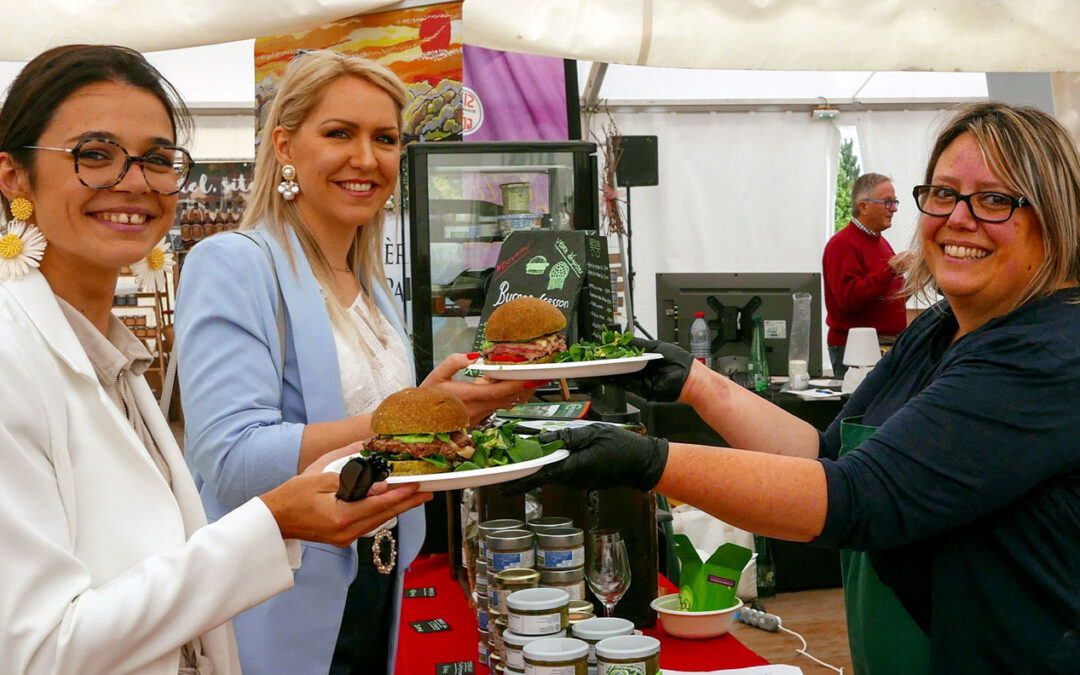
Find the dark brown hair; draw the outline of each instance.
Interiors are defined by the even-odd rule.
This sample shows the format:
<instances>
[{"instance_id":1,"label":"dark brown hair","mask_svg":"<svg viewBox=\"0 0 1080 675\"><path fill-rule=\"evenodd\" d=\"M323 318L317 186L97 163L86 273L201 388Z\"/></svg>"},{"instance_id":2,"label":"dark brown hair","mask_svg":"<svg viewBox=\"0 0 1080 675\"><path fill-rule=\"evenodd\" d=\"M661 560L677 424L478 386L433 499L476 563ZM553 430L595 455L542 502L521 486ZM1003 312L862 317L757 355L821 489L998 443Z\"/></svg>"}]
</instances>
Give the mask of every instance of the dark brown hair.
<instances>
[{"instance_id":1,"label":"dark brown hair","mask_svg":"<svg viewBox=\"0 0 1080 675\"><path fill-rule=\"evenodd\" d=\"M190 114L174 87L139 53L126 47L99 45L67 45L48 50L31 60L21 71L9 87L0 115L0 151L7 152L29 172L30 180L34 180L33 151L23 147L36 144L61 105L79 89L95 83L113 82L131 85L145 90L160 100L169 115L175 138L179 130L189 134L192 125Z\"/></svg>"}]
</instances>

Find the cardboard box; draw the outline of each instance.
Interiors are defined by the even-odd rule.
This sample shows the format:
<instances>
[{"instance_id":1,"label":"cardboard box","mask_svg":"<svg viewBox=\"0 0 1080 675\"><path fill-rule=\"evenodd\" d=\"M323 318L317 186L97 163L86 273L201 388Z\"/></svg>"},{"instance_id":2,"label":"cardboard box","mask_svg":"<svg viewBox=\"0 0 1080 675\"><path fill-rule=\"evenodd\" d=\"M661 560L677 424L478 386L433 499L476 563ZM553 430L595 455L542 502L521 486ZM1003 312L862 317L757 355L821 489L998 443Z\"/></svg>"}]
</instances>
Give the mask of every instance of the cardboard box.
<instances>
[{"instance_id":1,"label":"cardboard box","mask_svg":"<svg viewBox=\"0 0 1080 675\"><path fill-rule=\"evenodd\" d=\"M681 611L709 611L728 608L735 604L736 593L741 575L753 555L751 549L732 543L724 543L704 562L689 539L684 533L673 536L673 547L681 565L679 598Z\"/></svg>"}]
</instances>

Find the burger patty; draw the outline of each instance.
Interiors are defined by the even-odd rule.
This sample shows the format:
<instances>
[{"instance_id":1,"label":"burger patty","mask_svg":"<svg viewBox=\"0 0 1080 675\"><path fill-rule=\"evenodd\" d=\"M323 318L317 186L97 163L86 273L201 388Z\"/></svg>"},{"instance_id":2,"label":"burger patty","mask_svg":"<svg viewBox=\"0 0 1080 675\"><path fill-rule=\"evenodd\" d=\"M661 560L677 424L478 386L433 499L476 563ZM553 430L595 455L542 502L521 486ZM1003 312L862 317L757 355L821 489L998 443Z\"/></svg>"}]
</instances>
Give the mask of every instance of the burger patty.
<instances>
[{"instance_id":1,"label":"burger patty","mask_svg":"<svg viewBox=\"0 0 1080 675\"><path fill-rule=\"evenodd\" d=\"M376 452L391 454L407 454L417 458L425 457L436 454L443 455L449 459L470 458L475 450L473 442L470 435L461 431L449 432L451 442L443 441L437 438L430 442L406 443L391 437L378 436L368 441L368 448Z\"/></svg>"},{"instance_id":2,"label":"burger patty","mask_svg":"<svg viewBox=\"0 0 1080 675\"><path fill-rule=\"evenodd\" d=\"M494 343L483 351L483 357L488 358L501 356L521 358L527 361L535 360L549 355L566 351L567 347L564 337L560 334L549 334L528 342L498 342Z\"/></svg>"}]
</instances>

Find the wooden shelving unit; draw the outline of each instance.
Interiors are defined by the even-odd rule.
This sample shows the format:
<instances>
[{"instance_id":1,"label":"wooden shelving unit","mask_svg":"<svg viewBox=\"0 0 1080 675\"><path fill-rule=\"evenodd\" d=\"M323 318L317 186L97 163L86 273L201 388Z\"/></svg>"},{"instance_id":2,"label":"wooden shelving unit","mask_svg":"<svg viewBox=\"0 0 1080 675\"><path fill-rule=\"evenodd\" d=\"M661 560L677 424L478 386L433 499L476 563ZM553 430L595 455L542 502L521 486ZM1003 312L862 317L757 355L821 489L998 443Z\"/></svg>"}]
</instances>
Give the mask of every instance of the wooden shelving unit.
<instances>
[{"instance_id":1,"label":"wooden shelving unit","mask_svg":"<svg viewBox=\"0 0 1080 675\"><path fill-rule=\"evenodd\" d=\"M167 273L165 283L166 287L163 291L151 292L139 292L115 296L113 308L115 313L125 324L137 338L143 340L154 360L146 372L147 379L158 398L162 395L160 390L166 376L169 355L165 347L164 331L172 325L172 299L176 281ZM135 280L128 269L121 273L121 280ZM134 298L134 304L118 302L121 298L126 299Z\"/></svg>"}]
</instances>

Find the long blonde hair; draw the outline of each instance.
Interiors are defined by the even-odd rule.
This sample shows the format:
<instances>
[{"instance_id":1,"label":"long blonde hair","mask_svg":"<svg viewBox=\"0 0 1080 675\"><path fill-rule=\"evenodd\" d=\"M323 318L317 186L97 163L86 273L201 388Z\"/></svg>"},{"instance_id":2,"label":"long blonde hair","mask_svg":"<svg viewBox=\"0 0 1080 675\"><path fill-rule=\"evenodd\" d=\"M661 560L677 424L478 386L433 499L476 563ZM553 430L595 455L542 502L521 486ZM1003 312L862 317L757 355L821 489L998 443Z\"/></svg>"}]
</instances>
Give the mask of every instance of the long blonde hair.
<instances>
[{"instance_id":1,"label":"long blonde hair","mask_svg":"<svg viewBox=\"0 0 1080 675\"><path fill-rule=\"evenodd\" d=\"M1002 180L1009 189L1029 200L1040 224L1044 246L1043 262L1017 300L1013 310L1031 300L1048 296L1065 283L1080 280L1080 157L1068 131L1051 116L1034 108L989 102L974 104L961 108L940 133L931 152L925 175L926 185L931 183L938 160L951 143L966 132L972 134L990 170ZM921 226L916 229L909 252L900 256L905 277L904 294L919 296L931 301L933 278L924 255Z\"/></svg>"},{"instance_id":2,"label":"long blonde hair","mask_svg":"<svg viewBox=\"0 0 1080 675\"><path fill-rule=\"evenodd\" d=\"M278 125L290 133L296 131L318 103L324 88L341 77L355 77L376 85L390 96L396 108L400 130L402 112L406 103L406 89L400 79L388 68L372 60L327 50L301 53L287 68L263 126L264 135L257 152L251 193L239 229L251 229L264 222L286 250L295 269L295 265L285 228L287 224L292 228L319 284L326 290L327 304L331 319L339 326L346 317L344 309L333 294L333 269L294 202L284 200L276 190L281 178L281 169L270 134ZM371 221L360 226L350 248L348 262L364 292L362 296L371 316L378 316L372 291L378 285L389 294L380 250L386 211L381 207ZM376 322L371 329L381 337L382 333Z\"/></svg>"}]
</instances>

